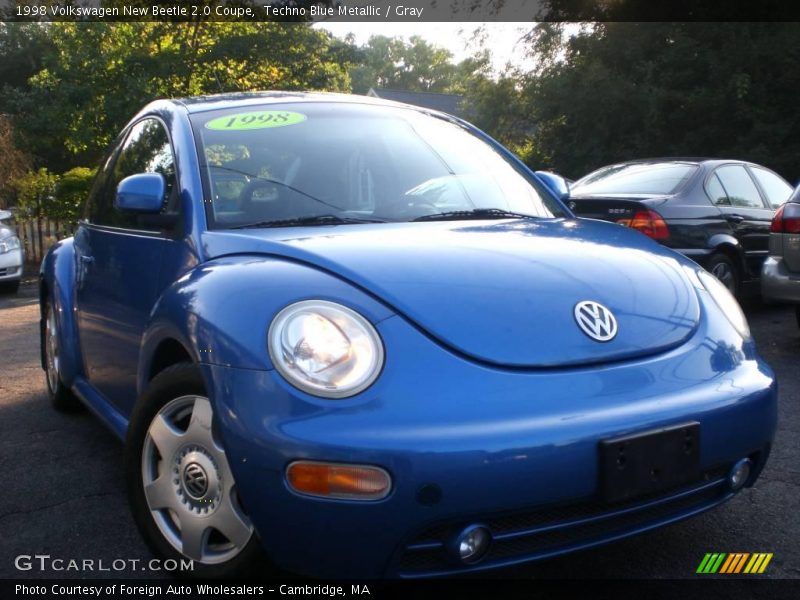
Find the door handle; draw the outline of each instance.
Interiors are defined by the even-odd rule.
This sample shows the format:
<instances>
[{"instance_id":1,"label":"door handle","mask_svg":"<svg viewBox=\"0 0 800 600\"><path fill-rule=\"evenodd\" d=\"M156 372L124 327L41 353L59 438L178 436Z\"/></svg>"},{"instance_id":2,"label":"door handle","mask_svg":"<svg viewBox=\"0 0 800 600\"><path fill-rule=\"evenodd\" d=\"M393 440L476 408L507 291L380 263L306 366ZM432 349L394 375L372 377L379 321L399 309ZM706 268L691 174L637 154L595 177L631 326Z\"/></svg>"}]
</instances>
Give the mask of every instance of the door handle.
<instances>
[{"instance_id":1,"label":"door handle","mask_svg":"<svg viewBox=\"0 0 800 600\"><path fill-rule=\"evenodd\" d=\"M745 217L741 215L737 214L726 214L724 217L728 222L736 224L743 222L745 219Z\"/></svg>"},{"instance_id":2,"label":"door handle","mask_svg":"<svg viewBox=\"0 0 800 600\"><path fill-rule=\"evenodd\" d=\"M94 257L86 255L80 255L79 258L81 262L88 265L89 264L93 264L94 262Z\"/></svg>"}]
</instances>

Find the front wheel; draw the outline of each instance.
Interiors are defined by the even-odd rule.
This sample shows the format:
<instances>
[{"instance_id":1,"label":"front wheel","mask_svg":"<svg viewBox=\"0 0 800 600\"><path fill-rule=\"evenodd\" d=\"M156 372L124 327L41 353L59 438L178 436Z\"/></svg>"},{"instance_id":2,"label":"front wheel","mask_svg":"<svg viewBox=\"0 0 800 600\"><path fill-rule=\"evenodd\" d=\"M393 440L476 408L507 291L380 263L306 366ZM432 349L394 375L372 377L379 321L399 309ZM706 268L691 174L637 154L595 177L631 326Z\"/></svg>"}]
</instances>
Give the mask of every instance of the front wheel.
<instances>
[{"instance_id":1,"label":"front wheel","mask_svg":"<svg viewBox=\"0 0 800 600\"><path fill-rule=\"evenodd\" d=\"M125 466L129 500L135 521L151 550L161 558L194 561L193 570L182 574L203 577L227 577L243 573L256 563L260 551L253 527L238 498L237 489L227 458L216 431L212 405L207 396L199 369L194 365L183 363L166 369L154 378L133 414L126 441Z\"/></svg>"},{"instance_id":2,"label":"front wheel","mask_svg":"<svg viewBox=\"0 0 800 600\"><path fill-rule=\"evenodd\" d=\"M708 271L716 277L735 296L737 296L740 288L740 280L739 273L733 261L729 256L721 253L713 254L708 263Z\"/></svg>"}]
</instances>

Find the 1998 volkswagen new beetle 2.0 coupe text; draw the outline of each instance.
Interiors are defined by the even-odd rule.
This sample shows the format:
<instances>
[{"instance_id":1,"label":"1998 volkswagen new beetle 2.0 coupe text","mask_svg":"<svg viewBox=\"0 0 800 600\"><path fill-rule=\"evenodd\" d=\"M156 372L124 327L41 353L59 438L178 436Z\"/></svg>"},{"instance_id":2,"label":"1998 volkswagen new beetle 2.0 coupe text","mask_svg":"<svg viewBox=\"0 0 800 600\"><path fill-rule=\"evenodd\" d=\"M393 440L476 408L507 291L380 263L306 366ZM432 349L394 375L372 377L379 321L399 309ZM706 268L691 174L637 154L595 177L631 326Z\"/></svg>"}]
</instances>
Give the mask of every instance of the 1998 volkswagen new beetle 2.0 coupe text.
<instances>
[{"instance_id":1,"label":"1998 volkswagen new beetle 2.0 coupe text","mask_svg":"<svg viewBox=\"0 0 800 600\"><path fill-rule=\"evenodd\" d=\"M776 425L776 384L771 369L759 358L741 309L723 285L693 262L626 227L575 218L521 162L485 134L448 115L362 97L295 93L263 93L155 102L141 111L121 134L99 172L78 232L51 249L41 267L42 362L53 403L64 410L87 404L126 444L125 470L134 518L151 548L160 556L195 559L194 575L230 575L266 556L290 571L329 577L429 576L501 567L599 544L680 520L716 506L753 483L766 462Z\"/></svg>"}]
</instances>

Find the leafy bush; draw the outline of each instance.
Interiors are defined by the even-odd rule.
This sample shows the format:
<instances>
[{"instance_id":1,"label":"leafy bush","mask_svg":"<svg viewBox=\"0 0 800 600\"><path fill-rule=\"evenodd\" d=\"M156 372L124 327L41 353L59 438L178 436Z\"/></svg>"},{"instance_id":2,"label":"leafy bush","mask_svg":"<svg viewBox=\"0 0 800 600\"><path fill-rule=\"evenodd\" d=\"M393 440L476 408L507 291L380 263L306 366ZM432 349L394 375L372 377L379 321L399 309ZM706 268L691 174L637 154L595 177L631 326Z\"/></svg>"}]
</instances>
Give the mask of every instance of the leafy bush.
<instances>
[{"instance_id":1,"label":"leafy bush","mask_svg":"<svg viewBox=\"0 0 800 600\"><path fill-rule=\"evenodd\" d=\"M30 171L12 180L11 185L17 191L18 219L23 220L46 218L73 223L80 217L81 207L91 187L96 170L83 167L76 167L61 175L51 173L45 168L41 168L37 171Z\"/></svg>"},{"instance_id":2,"label":"leafy bush","mask_svg":"<svg viewBox=\"0 0 800 600\"><path fill-rule=\"evenodd\" d=\"M97 170L84 167L75 167L60 176L55 189L55 201L51 211L47 216L53 218L74 223L80 218L83 204L88 194Z\"/></svg>"},{"instance_id":3,"label":"leafy bush","mask_svg":"<svg viewBox=\"0 0 800 600\"><path fill-rule=\"evenodd\" d=\"M18 207L17 218L21 220L25 220L45 217L55 204L55 191L59 177L51 173L45 168L41 168L37 171L29 171L11 181L11 185L17 191L17 203Z\"/></svg>"}]
</instances>

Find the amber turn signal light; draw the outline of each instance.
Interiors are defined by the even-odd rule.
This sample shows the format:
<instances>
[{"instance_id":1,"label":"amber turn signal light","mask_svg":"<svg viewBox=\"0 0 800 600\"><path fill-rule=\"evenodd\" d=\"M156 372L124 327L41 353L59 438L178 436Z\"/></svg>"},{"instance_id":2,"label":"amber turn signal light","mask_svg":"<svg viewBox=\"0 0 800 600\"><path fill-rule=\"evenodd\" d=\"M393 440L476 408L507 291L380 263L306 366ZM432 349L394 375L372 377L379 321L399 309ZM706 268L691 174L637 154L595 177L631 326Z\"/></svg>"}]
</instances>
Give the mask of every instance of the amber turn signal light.
<instances>
[{"instance_id":1,"label":"amber turn signal light","mask_svg":"<svg viewBox=\"0 0 800 600\"><path fill-rule=\"evenodd\" d=\"M378 500L387 496L391 489L391 478L384 469L372 466L310 461L296 461L289 465L286 472L287 481L291 489L301 494L327 498L359 500Z\"/></svg>"}]
</instances>

